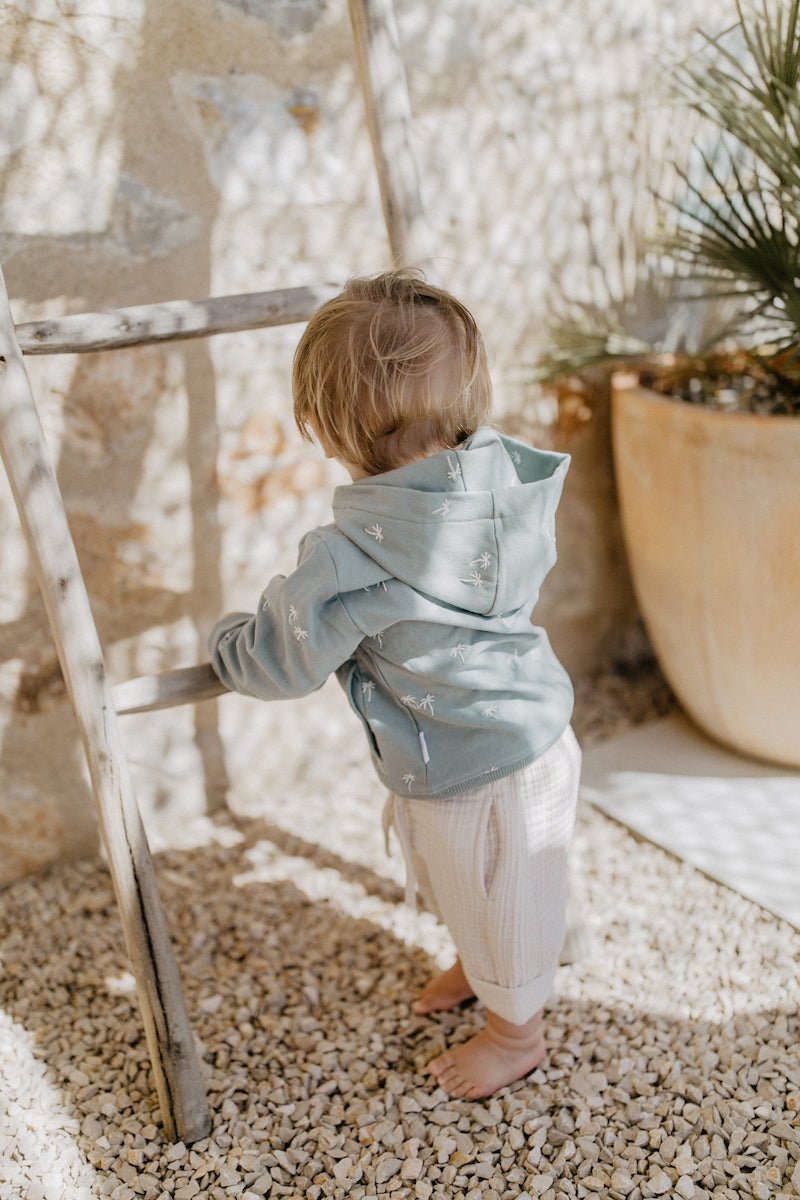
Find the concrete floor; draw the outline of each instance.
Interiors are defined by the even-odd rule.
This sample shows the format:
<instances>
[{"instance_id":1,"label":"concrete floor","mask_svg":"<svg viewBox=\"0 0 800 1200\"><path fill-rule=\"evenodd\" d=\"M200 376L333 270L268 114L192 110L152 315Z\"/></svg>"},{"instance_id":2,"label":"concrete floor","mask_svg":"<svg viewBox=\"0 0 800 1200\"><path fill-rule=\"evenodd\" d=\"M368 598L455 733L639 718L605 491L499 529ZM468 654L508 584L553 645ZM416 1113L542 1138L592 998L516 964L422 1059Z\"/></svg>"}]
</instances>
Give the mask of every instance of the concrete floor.
<instances>
[{"instance_id":1,"label":"concrete floor","mask_svg":"<svg viewBox=\"0 0 800 1200\"><path fill-rule=\"evenodd\" d=\"M585 749L582 796L597 808L800 929L800 772L756 762L736 755L709 740L681 714L674 714Z\"/></svg>"}]
</instances>

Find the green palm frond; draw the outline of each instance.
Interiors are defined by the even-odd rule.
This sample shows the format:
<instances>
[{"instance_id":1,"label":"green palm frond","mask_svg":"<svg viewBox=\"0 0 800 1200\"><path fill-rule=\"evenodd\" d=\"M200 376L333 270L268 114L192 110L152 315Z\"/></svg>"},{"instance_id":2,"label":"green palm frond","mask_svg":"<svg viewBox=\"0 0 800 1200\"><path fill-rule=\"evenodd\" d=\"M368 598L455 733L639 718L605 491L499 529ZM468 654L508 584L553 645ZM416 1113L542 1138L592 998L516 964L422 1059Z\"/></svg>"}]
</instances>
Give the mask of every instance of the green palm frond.
<instances>
[{"instance_id":1,"label":"green palm frond","mask_svg":"<svg viewBox=\"0 0 800 1200\"><path fill-rule=\"evenodd\" d=\"M738 22L717 36L704 33L702 51L676 69L673 82L678 95L717 129L742 143L780 184L800 185L800 0L763 0L761 10L745 10L741 0L737 0Z\"/></svg>"},{"instance_id":2,"label":"green palm frond","mask_svg":"<svg viewBox=\"0 0 800 1200\"><path fill-rule=\"evenodd\" d=\"M797 221L774 203L755 176L746 180L732 155L728 157L728 177L721 174L707 155L701 154L710 187L701 188L682 172L682 177L690 199L675 202L679 215L679 223L671 243L674 250L696 265L729 277L740 278L745 291L783 295L795 284L800 268Z\"/></svg>"},{"instance_id":3,"label":"green palm frond","mask_svg":"<svg viewBox=\"0 0 800 1200\"><path fill-rule=\"evenodd\" d=\"M741 324L761 316L768 320L782 342L796 342L800 336L800 27L800 0L761 0L760 7L745 10L743 0L736 0L738 22L717 36L703 34L704 44L697 58L681 64L675 75L676 88L683 99L709 122L717 137L712 152L694 144L699 173L679 172L685 195L667 203L674 226L667 241L669 251L692 272L692 277L716 295L736 293L742 301Z\"/></svg>"},{"instance_id":4,"label":"green palm frond","mask_svg":"<svg viewBox=\"0 0 800 1200\"><path fill-rule=\"evenodd\" d=\"M700 31L701 48L670 72L674 94L699 117L687 164L670 163L679 194L656 196L663 223L659 238L649 242L638 265L635 287L609 305L608 313L579 312L575 321L559 321L540 361L540 376L574 373L589 366L655 354L708 356L729 353L732 339L749 360L800 396L800 0L735 0L737 20L717 34ZM651 319L656 311L661 325Z\"/></svg>"},{"instance_id":5,"label":"green palm frond","mask_svg":"<svg viewBox=\"0 0 800 1200\"><path fill-rule=\"evenodd\" d=\"M568 322L553 326L546 346L537 358L534 374L535 378L541 382L579 373L591 368L643 357L653 353L653 348L649 343L628 334L620 328L604 327L598 323L593 329L584 324Z\"/></svg>"},{"instance_id":6,"label":"green palm frond","mask_svg":"<svg viewBox=\"0 0 800 1200\"><path fill-rule=\"evenodd\" d=\"M749 11L737 0L737 21L722 33L714 35L701 31L704 46L695 58L680 65L675 74L675 82L679 90L694 108L709 116L722 128L730 128L729 119L758 114L763 120L762 127L781 127L796 102L797 87L800 80L800 0L763 0L760 14L753 8ZM729 45L725 41L733 36L740 44ZM741 125L745 132L750 125L746 118Z\"/></svg>"}]
</instances>

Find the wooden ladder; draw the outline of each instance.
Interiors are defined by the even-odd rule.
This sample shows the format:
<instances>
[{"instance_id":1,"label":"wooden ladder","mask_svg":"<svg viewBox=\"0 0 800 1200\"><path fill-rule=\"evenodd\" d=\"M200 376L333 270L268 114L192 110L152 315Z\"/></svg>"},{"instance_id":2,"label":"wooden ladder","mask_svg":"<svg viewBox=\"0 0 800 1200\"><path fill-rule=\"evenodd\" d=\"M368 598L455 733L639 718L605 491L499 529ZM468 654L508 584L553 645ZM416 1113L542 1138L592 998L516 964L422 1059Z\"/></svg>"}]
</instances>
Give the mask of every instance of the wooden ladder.
<instances>
[{"instance_id":1,"label":"wooden ladder","mask_svg":"<svg viewBox=\"0 0 800 1200\"><path fill-rule=\"evenodd\" d=\"M116 715L155 709L211 697L225 691L207 664L110 686L97 630L22 355L105 350L304 321L339 288L328 285L192 301L178 301L14 326L0 270L0 449L41 591L87 759L94 798L137 990L164 1127L169 1139L192 1143L210 1132L211 1119L180 980L158 892L151 856L132 785ZM416 167L410 140L410 105L391 0L348 0L361 82L392 257L396 266L430 264Z\"/></svg>"}]
</instances>

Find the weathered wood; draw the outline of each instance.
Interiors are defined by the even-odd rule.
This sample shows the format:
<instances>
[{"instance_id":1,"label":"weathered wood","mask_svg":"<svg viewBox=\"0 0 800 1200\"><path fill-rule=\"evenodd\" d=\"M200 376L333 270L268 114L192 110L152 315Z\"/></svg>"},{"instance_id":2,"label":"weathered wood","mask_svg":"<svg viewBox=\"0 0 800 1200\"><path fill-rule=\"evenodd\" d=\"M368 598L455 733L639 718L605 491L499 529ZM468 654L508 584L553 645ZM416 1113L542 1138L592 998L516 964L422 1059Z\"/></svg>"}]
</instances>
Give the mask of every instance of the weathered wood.
<instances>
[{"instance_id":1,"label":"weathered wood","mask_svg":"<svg viewBox=\"0 0 800 1200\"><path fill-rule=\"evenodd\" d=\"M87 759L103 838L106 848L137 988L166 1134L190 1143L206 1135L211 1123L179 979L158 895L150 854L132 786L115 713L142 712L212 697L225 691L208 664L126 682L111 690L91 610L21 354L51 354L105 350L306 321L341 288L333 284L195 301L175 301L22 324L15 332L0 271L0 448L39 582ZM431 254L410 135L411 111L391 0L348 0L368 123L394 265L418 265L431 274Z\"/></svg>"},{"instance_id":2,"label":"weathered wood","mask_svg":"<svg viewBox=\"0 0 800 1200\"><path fill-rule=\"evenodd\" d=\"M98 814L135 979L165 1128L168 1136L190 1142L205 1136L211 1123L181 985L159 898L149 849L134 795L108 683L101 647L54 472L14 330L3 278L0 270L0 449L44 600L87 759Z\"/></svg>"},{"instance_id":3,"label":"weathered wood","mask_svg":"<svg viewBox=\"0 0 800 1200\"><path fill-rule=\"evenodd\" d=\"M179 340L307 321L321 305L341 290L340 285L329 283L311 287L299 287L275 291L227 296L195 301L172 301L118 309L105 312L77 314L56 319L23 323L16 327L17 341L24 354L33 355L97 351L161 342Z\"/></svg>"},{"instance_id":4,"label":"weathered wood","mask_svg":"<svg viewBox=\"0 0 800 1200\"><path fill-rule=\"evenodd\" d=\"M431 275L431 247L420 191L418 170L411 139L411 110L406 77L400 50L395 16L391 0L348 0L368 125L392 256L395 267L418 266Z\"/></svg>"},{"instance_id":5,"label":"weathered wood","mask_svg":"<svg viewBox=\"0 0 800 1200\"><path fill-rule=\"evenodd\" d=\"M118 715L147 712L215 698L228 691L215 674L210 664L176 669L156 674L131 679L112 687L112 697Z\"/></svg>"}]
</instances>

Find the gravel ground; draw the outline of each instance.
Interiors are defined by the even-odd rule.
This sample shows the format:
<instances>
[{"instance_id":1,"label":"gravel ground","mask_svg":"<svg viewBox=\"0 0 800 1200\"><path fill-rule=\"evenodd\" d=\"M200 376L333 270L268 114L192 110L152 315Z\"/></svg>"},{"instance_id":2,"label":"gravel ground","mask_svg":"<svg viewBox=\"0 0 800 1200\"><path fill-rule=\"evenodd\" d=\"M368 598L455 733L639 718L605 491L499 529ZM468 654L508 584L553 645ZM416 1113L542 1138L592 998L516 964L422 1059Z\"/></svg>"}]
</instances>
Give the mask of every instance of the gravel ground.
<instances>
[{"instance_id":1,"label":"gravel ground","mask_svg":"<svg viewBox=\"0 0 800 1200\"><path fill-rule=\"evenodd\" d=\"M578 820L574 864L588 947L578 962L561 968L546 1023L551 1051L538 1071L487 1101L451 1101L424 1075L424 1065L445 1043L468 1038L482 1021L476 1006L428 1019L411 1015L407 1001L452 954L447 933L426 913L412 914L402 903L400 860L347 833L348 820L319 825L313 806L293 828L279 804L273 813L224 815L205 821L202 844L159 849L155 862L203 1064L214 1121L211 1136L189 1147L164 1141L109 876L100 860L63 865L5 890L0 921L0 1200L245 1198L396 1195L421 1200L503 1200L514 1197L784 1197L800 1195L800 1055L798 1051L798 933L752 904L584 805ZM585 743L669 710L672 700L656 673L646 670L602 675L578 684L575 725ZM342 784L376 823L380 799L359 762L341 771Z\"/></svg>"}]
</instances>

